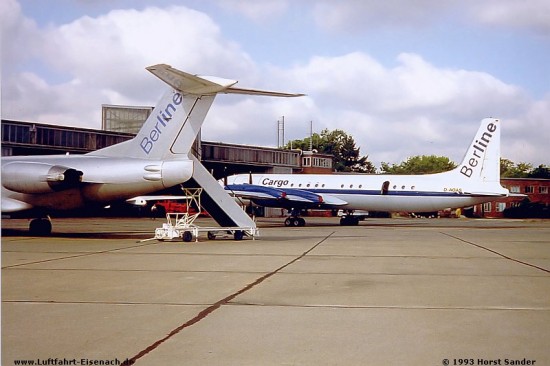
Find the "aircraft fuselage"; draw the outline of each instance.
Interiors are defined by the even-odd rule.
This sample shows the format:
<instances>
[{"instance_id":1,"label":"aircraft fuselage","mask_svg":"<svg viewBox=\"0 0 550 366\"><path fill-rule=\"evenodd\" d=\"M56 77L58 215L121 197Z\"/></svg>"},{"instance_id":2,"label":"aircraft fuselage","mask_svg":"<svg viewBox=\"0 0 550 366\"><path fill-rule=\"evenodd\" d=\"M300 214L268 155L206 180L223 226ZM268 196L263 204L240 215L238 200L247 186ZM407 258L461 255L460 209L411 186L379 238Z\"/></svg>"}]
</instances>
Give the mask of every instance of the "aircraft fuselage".
<instances>
[{"instance_id":1,"label":"aircraft fuselage","mask_svg":"<svg viewBox=\"0 0 550 366\"><path fill-rule=\"evenodd\" d=\"M69 210L76 209L92 202L101 204L133 197L167 188L189 179L193 171L193 162L187 159L182 159L167 161L156 161L132 158L108 158L99 156L79 155L8 157L2 159L2 172L13 170L21 172L16 177L8 176L2 177L2 201L3 212L7 213L33 207L38 208L58 210ZM55 184L62 184L65 179L61 174L68 169L81 173L80 179L69 185L64 186ZM34 171L37 167L43 169L43 174L30 173L26 176L24 168L31 164ZM52 174L53 169L57 172Z\"/></svg>"}]
</instances>

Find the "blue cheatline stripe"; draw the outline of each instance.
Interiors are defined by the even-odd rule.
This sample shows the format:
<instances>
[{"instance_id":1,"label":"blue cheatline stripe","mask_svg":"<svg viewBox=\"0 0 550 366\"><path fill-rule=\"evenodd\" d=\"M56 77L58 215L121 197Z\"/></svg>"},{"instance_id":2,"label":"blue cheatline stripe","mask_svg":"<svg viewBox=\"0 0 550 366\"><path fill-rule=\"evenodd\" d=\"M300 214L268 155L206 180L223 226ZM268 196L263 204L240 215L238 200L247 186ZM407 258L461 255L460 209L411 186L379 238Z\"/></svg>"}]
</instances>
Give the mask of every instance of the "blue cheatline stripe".
<instances>
[{"instance_id":1,"label":"blue cheatline stripe","mask_svg":"<svg viewBox=\"0 0 550 366\"><path fill-rule=\"evenodd\" d=\"M431 197L451 197L472 196L467 194L462 194L454 192L447 192L425 191L393 191L389 190L386 195L391 196ZM343 194L354 195L359 195L380 196L382 195L380 190L371 190L349 189L310 189L311 192L316 193L323 193L333 195Z\"/></svg>"}]
</instances>

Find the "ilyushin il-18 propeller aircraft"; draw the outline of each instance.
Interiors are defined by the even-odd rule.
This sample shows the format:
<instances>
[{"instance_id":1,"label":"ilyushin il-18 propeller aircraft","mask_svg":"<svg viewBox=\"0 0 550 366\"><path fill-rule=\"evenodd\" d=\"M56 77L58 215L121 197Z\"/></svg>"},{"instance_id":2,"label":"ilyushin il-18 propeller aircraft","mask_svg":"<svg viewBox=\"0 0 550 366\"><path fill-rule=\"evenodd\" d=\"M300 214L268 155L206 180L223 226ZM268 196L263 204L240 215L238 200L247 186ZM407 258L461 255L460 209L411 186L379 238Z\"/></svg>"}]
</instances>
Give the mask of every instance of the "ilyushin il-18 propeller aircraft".
<instances>
[{"instance_id":1,"label":"ilyushin il-18 propeller aircraft","mask_svg":"<svg viewBox=\"0 0 550 366\"><path fill-rule=\"evenodd\" d=\"M226 208L220 215L218 222L225 221L226 226L233 226L245 221L247 226L256 226L240 208L190 152L207 113L217 93L249 94L270 96L289 97L304 95L236 88L237 81L213 77L201 77L183 72L162 63L146 68L170 86L134 139L83 155L16 156L2 158L1 167L2 188L1 207L3 215L32 217L29 228L32 233L44 235L51 233L52 227L49 213L60 210L74 210L95 205L101 207L115 201L121 201L137 196L144 195L177 185L192 179L209 187L203 187L216 197L211 200Z\"/></svg>"},{"instance_id":2,"label":"ilyushin il-18 propeller aircraft","mask_svg":"<svg viewBox=\"0 0 550 366\"><path fill-rule=\"evenodd\" d=\"M481 125L460 165L453 170L443 173L420 175L314 174L242 174L231 176L224 180L225 189L236 197L248 199L261 206L286 208L290 211L290 215L285 221L285 226L304 226L306 221L299 215L301 209L342 209L344 213L340 220L340 225L357 225L359 218L353 214L355 210L380 211L432 212L449 208L460 208L491 201L499 197L508 196L510 192L500 185L500 135L501 123L499 119L487 118L482 120Z\"/></svg>"}]
</instances>

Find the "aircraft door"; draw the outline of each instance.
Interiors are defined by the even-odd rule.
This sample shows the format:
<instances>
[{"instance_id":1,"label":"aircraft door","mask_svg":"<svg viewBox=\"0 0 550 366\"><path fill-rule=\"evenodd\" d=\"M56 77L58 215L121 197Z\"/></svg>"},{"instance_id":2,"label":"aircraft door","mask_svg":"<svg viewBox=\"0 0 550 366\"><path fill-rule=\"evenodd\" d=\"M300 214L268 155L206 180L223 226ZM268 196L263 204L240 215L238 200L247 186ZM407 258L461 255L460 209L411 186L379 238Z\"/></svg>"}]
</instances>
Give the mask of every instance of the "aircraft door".
<instances>
[{"instance_id":1,"label":"aircraft door","mask_svg":"<svg viewBox=\"0 0 550 366\"><path fill-rule=\"evenodd\" d=\"M388 181L384 181L381 188L381 195L387 195L388 193L390 182Z\"/></svg>"}]
</instances>

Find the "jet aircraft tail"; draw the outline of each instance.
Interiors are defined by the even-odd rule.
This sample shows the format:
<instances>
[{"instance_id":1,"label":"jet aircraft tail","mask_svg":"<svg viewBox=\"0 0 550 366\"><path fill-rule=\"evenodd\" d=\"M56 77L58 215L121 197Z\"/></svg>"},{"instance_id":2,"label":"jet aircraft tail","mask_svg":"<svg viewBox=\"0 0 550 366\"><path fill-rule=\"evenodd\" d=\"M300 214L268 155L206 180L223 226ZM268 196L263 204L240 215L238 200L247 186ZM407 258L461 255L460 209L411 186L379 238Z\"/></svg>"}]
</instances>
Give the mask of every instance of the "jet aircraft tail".
<instances>
[{"instance_id":1,"label":"jet aircraft tail","mask_svg":"<svg viewBox=\"0 0 550 366\"><path fill-rule=\"evenodd\" d=\"M180 157L187 158L207 114L217 93L250 94L272 96L299 96L304 94L292 94L239 88L233 87L238 81L212 77L201 77L183 72L163 63L146 68L170 86L158 103L135 138L126 142L95 151L91 155L118 157L129 157L156 160L166 160Z\"/></svg>"}]
</instances>

